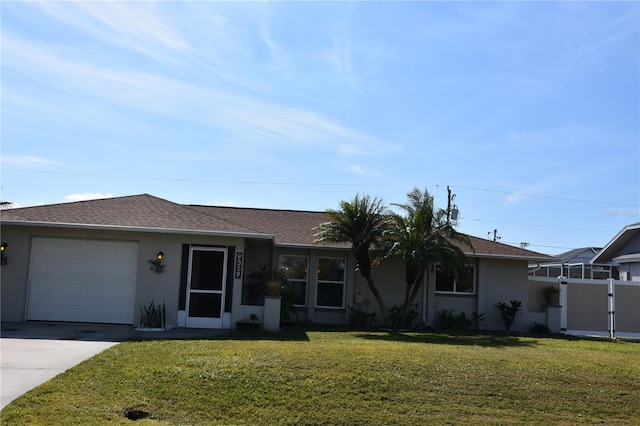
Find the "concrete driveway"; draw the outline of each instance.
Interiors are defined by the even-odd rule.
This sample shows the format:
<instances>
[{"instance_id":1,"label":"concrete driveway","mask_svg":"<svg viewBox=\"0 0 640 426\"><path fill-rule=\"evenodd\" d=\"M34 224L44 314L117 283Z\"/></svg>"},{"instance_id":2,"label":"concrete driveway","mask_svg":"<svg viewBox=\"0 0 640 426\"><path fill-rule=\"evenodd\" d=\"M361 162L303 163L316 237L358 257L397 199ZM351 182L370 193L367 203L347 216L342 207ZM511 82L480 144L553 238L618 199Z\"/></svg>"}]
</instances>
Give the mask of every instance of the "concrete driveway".
<instances>
[{"instance_id":1,"label":"concrete driveway","mask_svg":"<svg viewBox=\"0 0 640 426\"><path fill-rule=\"evenodd\" d=\"M226 333L225 331L205 329L174 329L162 332L149 332L137 331L129 325L51 323L47 322L31 322L9 323L3 322L0 343L1 368L0 373L0 403L2 408L18 397L70 368L108 348L126 340L211 338Z\"/></svg>"}]
</instances>

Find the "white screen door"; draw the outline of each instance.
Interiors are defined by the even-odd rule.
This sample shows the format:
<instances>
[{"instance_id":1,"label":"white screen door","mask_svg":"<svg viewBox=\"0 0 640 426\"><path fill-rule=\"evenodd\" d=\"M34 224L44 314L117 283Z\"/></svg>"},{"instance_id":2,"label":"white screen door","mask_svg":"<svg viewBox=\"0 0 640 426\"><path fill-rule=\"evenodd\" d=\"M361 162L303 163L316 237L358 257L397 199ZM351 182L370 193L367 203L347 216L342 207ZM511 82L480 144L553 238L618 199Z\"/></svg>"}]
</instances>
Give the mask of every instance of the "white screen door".
<instances>
[{"instance_id":1,"label":"white screen door","mask_svg":"<svg viewBox=\"0 0 640 426\"><path fill-rule=\"evenodd\" d=\"M225 304L225 290L227 270L227 250L223 248L193 247L190 250L186 305L187 316L186 327L222 328L223 324L222 318Z\"/></svg>"}]
</instances>

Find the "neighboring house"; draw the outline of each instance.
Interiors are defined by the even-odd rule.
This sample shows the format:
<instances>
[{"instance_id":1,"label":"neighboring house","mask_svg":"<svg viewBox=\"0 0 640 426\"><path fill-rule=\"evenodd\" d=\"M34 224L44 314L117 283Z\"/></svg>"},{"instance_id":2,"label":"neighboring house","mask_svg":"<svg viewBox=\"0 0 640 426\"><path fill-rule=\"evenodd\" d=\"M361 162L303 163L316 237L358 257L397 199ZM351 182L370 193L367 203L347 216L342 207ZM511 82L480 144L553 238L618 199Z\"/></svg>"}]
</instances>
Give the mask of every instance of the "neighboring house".
<instances>
[{"instance_id":1,"label":"neighboring house","mask_svg":"<svg viewBox=\"0 0 640 426\"><path fill-rule=\"evenodd\" d=\"M559 255L560 262L536 264L534 270L530 264L529 316L539 322L548 324L552 330L577 335L586 335L640 337L640 315L638 309L640 301L640 222L625 227L602 249L578 249ZM542 297L543 289L550 284L561 286L560 306L548 306ZM594 250L595 254L590 259L585 260Z\"/></svg>"},{"instance_id":2,"label":"neighboring house","mask_svg":"<svg viewBox=\"0 0 640 426\"><path fill-rule=\"evenodd\" d=\"M350 308L376 312L377 306L364 280L354 268L355 262L349 246L345 244L314 244L314 228L329 219L324 212L182 205L146 194L124 197L3 210L1 216L2 243L7 243L1 279L3 321L35 320L137 324L141 305L165 302L168 324L183 327L235 328L235 323L255 314L262 320L265 311L260 302L252 301L244 288L249 274L263 265L283 266L293 272L292 286L299 319L316 323L347 324ZM484 329L502 329L501 317L493 305L520 299L526 308L528 295L528 263L553 261L550 256L470 236L474 251L465 247L470 263L469 279L461 283L441 274L436 264L431 268L416 308L421 321L432 326L437 319L437 313L444 309L471 316L473 312L485 313ZM401 259L389 259L373 270L373 277L389 309L402 302L404 291L404 268ZM528 330L531 323L525 308L514 324L513 330ZM152 263L161 251L163 268L157 274Z\"/></svg>"},{"instance_id":3,"label":"neighboring house","mask_svg":"<svg viewBox=\"0 0 640 426\"><path fill-rule=\"evenodd\" d=\"M556 255L556 261L533 264L529 264L529 275L537 277L544 277L555 278L562 276L573 278L590 279L600 279L617 278L618 274L617 265L610 261L600 262L595 263L591 260L603 249L592 247L586 247L572 250Z\"/></svg>"},{"instance_id":4,"label":"neighboring house","mask_svg":"<svg viewBox=\"0 0 640 426\"><path fill-rule=\"evenodd\" d=\"M625 227L596 255L591 259L590 264L596 264L606 262L611 262L618 265L619 273L619 277L612 277L624 281L640 281L640 222Z\"/></svg>"}]
</instances>

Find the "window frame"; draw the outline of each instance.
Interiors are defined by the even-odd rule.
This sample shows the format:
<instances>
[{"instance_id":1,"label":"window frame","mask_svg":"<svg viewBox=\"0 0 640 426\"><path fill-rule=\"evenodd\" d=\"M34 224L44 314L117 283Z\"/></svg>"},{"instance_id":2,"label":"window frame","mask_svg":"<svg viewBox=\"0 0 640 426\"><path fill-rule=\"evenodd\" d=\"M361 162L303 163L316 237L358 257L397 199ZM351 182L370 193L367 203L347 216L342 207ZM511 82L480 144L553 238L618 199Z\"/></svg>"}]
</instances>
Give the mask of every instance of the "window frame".
<instances>
[{"instance_id":1,"label":"window frame","mask_svg":"<svg viewBox=\"0 0 640 426\"><path fill-rule=\"evenodd\" d=\"M434 290L435 294L444 295L467 296L477 295L477 276L476 274L477 268L475 264L470 263L466 267L472 269L472 291L470 292L457 291L457 280L453 277L453 291L448 291L438 290L437 287L438 268L441 268L441 264L435 264L434 277Z\"/></svg>"},{"instance_id":2,"label":"window frame","mask_svg":"<svg viewBox=\"0 0 640 426\"><path fill-rule=\"evenodd\" d=\"M343 310L346 308L346 296L347 274L347 264L348 260L346 257L328 256L318 256L317 261L315 305L316 308L326 309ZM342 284L342 302L341 306L333 306L321 305L317 302L319 301L318 295L320 288L321 284ZM342 260L344 264L343 281L338 281L320 280L319 276L320 272L320 266L321 260L325 259L334 260Z\"/></svg>"},{"instance_id":3,"label":"window frame","mask_svg":"<svg viewBox=\"0 0 640 426\"><path fill-rule=\"evenodd\" d=\"M303 305L293 303L295 308L305 308L308 306L309 294L309 256L304 255L290 254L280 254L279 256L278 263L279 269L283 269L282 259L286 257L293 258L304 258L306 264L305 279L293 278L294 279L286 278L291 283L304 283L305 296L304 298L305 300Z\"/></svg>"}]
</instances>

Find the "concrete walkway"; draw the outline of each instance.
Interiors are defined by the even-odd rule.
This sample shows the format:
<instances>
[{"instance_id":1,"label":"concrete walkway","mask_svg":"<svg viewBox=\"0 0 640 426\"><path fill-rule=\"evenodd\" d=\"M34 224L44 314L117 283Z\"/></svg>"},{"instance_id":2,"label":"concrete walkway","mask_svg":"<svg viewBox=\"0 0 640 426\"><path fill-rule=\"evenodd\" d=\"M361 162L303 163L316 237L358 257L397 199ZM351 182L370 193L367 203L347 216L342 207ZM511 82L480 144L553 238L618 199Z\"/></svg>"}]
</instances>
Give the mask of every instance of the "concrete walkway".
<instances>
[{"instance_id":1,"label":"concrete walkway","mask_svg":"<svg viewBox=\"0 0 640 426\"><path fill-rule=\"evenodd\" d=\"M0 373L0 404L2 408L18 397L70 368L110 347L127 340L178 339L206 339L226 334L228 331L205 329L192 329L178 328L160 332L138 331L131 326L102 324L34 322L7 323L3 322L0 343L1 368Z\"/></svg>"}]
</instances>

